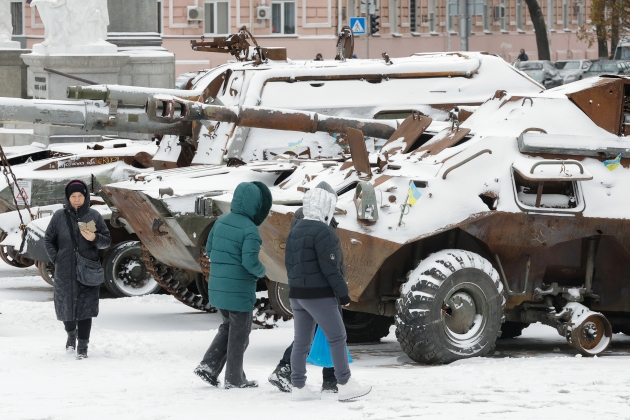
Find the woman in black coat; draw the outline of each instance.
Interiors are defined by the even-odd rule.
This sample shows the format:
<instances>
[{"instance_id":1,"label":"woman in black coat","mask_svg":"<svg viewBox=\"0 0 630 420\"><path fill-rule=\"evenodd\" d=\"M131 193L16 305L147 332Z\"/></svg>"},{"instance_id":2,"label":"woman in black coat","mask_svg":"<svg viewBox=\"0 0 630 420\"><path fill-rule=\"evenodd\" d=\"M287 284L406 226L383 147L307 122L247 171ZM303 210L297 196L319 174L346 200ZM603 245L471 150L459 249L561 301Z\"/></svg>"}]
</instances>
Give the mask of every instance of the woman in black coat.
<instances>
[{"instance_id":1,"label":"woman in black coat","mask_svg":"<svg viewBox=\"0 0 630 420\"><path fill-rule=\"evenodd\" d=\"M64 208L55 212L47 228L45 238L46 250L51 262L55 264L54 302L57 319L63 321L68 335L66 346L67 352L77 350L77 359L86 358L92 320L99 312L99 286L86 286L77 280L77 259L74 247L76 241L78 251L83 258L99 262L98 250L109 247L111 240L109 231L99 212L90 208L89 195L87 185L79 180L69 182L65 189L66 203ZM93 222L97 232L79 229L79 222L88 223ZM74 243L71 234L75 239Z\"/></svg>"}]
</instances>

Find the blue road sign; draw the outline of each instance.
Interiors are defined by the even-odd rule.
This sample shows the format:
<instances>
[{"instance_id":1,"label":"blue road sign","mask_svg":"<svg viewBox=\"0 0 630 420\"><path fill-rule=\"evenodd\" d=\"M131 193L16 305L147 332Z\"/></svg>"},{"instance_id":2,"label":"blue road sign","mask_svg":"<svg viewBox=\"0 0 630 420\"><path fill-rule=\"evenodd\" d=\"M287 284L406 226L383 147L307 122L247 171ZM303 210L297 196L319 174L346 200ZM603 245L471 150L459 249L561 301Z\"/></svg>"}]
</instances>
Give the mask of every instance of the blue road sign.
<instances>
[{"instance_id":1,"label":"blue road sign","mask_svg":"<svg viewBox=\"0 0 630 420\"><path fill-rule=\"evenodd\" d=\"M354 35L362 35L366 34L367 30L366 19L365 17L351 17L350 20L350 27Z\"/></svg>"}]
</instances>

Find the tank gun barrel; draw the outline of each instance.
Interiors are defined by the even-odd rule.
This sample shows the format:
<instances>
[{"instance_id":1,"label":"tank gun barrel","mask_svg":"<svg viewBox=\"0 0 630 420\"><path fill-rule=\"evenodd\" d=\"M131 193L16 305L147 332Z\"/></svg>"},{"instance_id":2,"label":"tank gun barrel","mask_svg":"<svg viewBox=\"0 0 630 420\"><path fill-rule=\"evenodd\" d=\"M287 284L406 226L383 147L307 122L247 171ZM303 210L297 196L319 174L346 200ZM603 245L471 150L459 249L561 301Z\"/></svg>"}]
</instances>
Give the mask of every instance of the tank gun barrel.
<instances>
[{"instance_id":1,"label":"tank gun barrel","mask_svg":"<svg viewBox=\"0 0 630 420\"><path fill-rule=\"evenodd\" d=\"M74 127L87 131L96 130L116 132L159 134L192 135L191 123L179 121L172 123L166 123L149 120L143 108L114 108L106 106L102 103L89 101L30 100L0 97L0 123L9 124L26 124Z\"/></svg>"},{"instance_id":2,"label":"tank gun barrel","mask_svg":"<svg viewBox=\"0 0 630 420\"><path fill-rule=\"evenodd\" d=\"M136 106L143 109L149 96L158 94L174 96L194 100L203 95L203 88L195 91L191 90L165 89L140 87L117 85L94 85L92 86L68 86L66 94L68 99L85 100L102 101L109 104L115 101L118 105L125 106Z\"/></svg>"},{"instance_id":3,"label":"tank gun barrel","mask_svg":"<svg viewBox=\"0 0 630 420\"><path fill-rule=\"evenodd\" d=\"M258 107L247 107L208 105L171 96L155 95L148 99L146 109L149 120L162 122L166 124L181 121L196 121L205 120L234 123L238 126L313 133L317 132L336 133L345 133L347 128L354 128L360 130L366 136L388 139L398 127L398 123L394 120L376 120L327 116L314 112Z\"/></svg>"}]
</instances>

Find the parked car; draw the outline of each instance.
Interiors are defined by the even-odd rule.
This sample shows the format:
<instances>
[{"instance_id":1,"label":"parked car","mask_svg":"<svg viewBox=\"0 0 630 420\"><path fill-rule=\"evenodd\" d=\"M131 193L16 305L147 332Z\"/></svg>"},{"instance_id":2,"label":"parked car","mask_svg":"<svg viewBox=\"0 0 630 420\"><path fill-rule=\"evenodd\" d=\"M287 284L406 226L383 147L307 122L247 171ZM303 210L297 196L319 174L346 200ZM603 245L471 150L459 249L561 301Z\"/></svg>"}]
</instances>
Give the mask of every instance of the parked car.
<instances>
[{"instance_id":1,"label":"parked car","mask_svg":"<svg viewBox=\"0 0 630 420\"><path fill-rule=\"evenodd\" d=\"M563 78L565 84L573 82L582 79L585 71L589 69L592 64L592 62L588 60L561 60L554 63L555 68L559 71L560 76Z\"/></svg>"},{"instance_id":2,"label":"parked car","mask_svg":"<svg viewBox=\"0 0 630 420\"><path fill-rule=\"evenodd\" d=\"M551 88L560 86L564 83L563 79L557 70L550 61L542 60L538 60L536 61L525 61L516 63L515 67L524 72L546 88Z\"/></svg>"},{"instance_id":3,"label":"parked car","mask_svg":"<svg viewBox=\"0 0 630 420\"><path fill-rule=\"evenodd\" d=\"M586 72L584 72L583 78L598 76L605 74L611 74L626 75L630 74L630 67L627 62L623 61L603 60L595 61Z\"/></svg>"}]
</instances>

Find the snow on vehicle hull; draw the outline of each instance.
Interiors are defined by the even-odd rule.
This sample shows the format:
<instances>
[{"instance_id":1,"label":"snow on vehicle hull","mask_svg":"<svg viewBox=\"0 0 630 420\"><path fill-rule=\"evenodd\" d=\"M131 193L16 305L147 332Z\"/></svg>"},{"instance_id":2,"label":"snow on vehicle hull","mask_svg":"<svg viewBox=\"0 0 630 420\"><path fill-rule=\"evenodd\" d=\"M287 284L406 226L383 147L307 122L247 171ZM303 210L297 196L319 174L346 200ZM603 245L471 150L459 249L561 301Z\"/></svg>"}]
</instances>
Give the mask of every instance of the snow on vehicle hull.
<instances>
[{"instance_id":1,"label":"snow on vehicle hull","mask_svg":"<svg viewBox=\"0 0 630 420\"><path fill-rule=\"evenodd\" d=\"M263 241L261 256L271 282L286 283L283 248L292 213L301 203L302 194L323 180L338 190L338 231L345 254L352 310L396 317L399 341L412 358L429 363L441 363L490 352L503 321L526 323L543 322L553 326L586 356L603 351L610 340L610 331L625 329L630 300L621 292L630 251L627 232L629 215L623 200L630 185L624 156L630 145L625 138L626 119L612 121L595 107L589 108L583 97L597 98L602 90L620 90L619 101L606 103L609 115L624 115L623 94L630 78L577 82L568 88L528 95L498 93L462 123L455 118L448 127L436 123L411 143L392 137L379 154L363 157L353 152L352 161L298 162L264 169L257 163L204 177L200 171L184 185L178 174L144 182L116 184L106 189L123 214L134 214L138 204L150 202L154 210L135 222L144 229L146 245L170 263L199 271L201 251L209 228L218 215L229 210L230 190L240 181L248 180L247 172L258 172L271 189L275 201L269 217L260 228ZM425 340L423 318L444 327L430 334L449 351L420 351L416 340ZM456 276L477 276L485 286L479 293L467 289ZM589 320L578 335L569 322L578 310ZM407 206L410 182L420 194L414 206ZM506 297L487 304L478 300L485 292ZM478 337L471 332L481 319L490 328ZM431 260L433 252L452 250L445 259ZM358 162L370 160L369 172L357 172ZM413 270L427 260L431 268L419 273ZM444 299L443 310L429 305L437 299ZM450 284L454 293L442 295L442 289ZM174 211L166 201L181 201ZM209 214L200 213L201 208L212 208ZM368 207L367 217L357 209ZM463 306L452 299L471 303ZM568 307L567 302L581 303ZM593 139L593 145L582 139Z\"/></svg>"}]
</instances>

